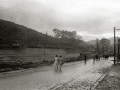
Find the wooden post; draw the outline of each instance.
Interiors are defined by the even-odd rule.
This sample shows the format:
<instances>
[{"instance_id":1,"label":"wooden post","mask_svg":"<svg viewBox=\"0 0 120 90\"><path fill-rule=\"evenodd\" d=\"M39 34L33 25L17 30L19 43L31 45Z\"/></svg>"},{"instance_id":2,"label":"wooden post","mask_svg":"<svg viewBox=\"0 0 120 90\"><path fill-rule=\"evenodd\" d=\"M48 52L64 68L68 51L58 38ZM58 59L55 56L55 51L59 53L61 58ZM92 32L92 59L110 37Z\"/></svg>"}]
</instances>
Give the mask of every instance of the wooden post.
<instances>
[{"instance_id":1,"label":"wooden post","mask_svg":"<svg viewBox=\"0 0 120 90\"><path fill-rule=\"evenodd\" d=\"M115 43L116 45L115 34L115 26L114 28L114 66L116 63L115 62L116 50L116 46Z\"/></svg>"}]
</instances>

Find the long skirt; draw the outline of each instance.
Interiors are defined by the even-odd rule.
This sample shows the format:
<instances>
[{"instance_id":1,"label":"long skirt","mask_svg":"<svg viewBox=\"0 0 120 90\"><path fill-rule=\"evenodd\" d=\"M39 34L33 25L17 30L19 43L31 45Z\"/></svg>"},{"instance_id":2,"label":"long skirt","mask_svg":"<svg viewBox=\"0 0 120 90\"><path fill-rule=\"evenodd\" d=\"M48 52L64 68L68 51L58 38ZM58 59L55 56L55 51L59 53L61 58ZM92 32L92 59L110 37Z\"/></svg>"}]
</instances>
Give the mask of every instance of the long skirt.
<instances>
[{"instance_id":1,"label":"long skirt","mask_svg":"<svg viewBox=\"0 0 120 90\"><path fill-rule=\"evenodd\" d=\"M58 69L58 61L55 61L54 64L54 70L57 71Z\"/></svg>"}]
</instances>

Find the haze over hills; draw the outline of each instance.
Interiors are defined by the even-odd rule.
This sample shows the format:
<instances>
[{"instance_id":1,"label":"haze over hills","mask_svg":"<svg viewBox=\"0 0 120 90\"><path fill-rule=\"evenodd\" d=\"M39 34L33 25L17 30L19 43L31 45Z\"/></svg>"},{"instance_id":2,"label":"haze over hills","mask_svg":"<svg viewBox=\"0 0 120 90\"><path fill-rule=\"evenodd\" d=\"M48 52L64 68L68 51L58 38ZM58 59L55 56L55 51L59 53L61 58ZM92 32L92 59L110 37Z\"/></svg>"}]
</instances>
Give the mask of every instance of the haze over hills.
<instances>
[{"instance_id":1,"label":"haze over hills","mask_svg":"<svg viewBox=\"0 0 120 90\"><path fill-rule=\"evenodd\" d=\"M89 40L91 41L87 41L85 42L91 45L95 45L96 40Z\"/></svg>"},{"instance_id":2,"label":"haze over hills","mask_svg":"<svg viewBox=\"0 0 120 90\"><path fill-rule=\"evenodd\" d=\"M91 45L95 45L96 40L92 40L85 42ZM110 42L111 46L114 42L114 37L110 37L112 38L105 38L109 40L110 40Z\"/></svg>"}]
</instances>

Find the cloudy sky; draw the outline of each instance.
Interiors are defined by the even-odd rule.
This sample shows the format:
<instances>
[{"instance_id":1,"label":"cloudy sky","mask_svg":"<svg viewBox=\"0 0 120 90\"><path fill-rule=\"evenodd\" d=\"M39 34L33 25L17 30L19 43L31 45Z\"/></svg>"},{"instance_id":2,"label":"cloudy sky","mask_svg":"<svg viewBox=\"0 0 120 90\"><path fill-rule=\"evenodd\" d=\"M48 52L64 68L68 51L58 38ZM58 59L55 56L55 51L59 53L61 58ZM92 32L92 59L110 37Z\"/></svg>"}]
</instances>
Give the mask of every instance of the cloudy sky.
<instances>
[{"instance_id":1,"label":"cloudy sky","mask_svg":"<svg viewBox=\"0 0 120 90\"><path fill-rule=\"evenodd\" d=\"M2 19L15 22L15 23L23 25L36 30L43 33L47 32L49 35L53 35L53 29L56 28L60 30L76 31L78 35L80 35L82 36L84 40L90 40L94 39L99 38L99 39L104 37L105 38L113 37L113 28L115 27L119 29L120 29L120 0L0 0L0 19Z\"/></svg>"}]
</instances>

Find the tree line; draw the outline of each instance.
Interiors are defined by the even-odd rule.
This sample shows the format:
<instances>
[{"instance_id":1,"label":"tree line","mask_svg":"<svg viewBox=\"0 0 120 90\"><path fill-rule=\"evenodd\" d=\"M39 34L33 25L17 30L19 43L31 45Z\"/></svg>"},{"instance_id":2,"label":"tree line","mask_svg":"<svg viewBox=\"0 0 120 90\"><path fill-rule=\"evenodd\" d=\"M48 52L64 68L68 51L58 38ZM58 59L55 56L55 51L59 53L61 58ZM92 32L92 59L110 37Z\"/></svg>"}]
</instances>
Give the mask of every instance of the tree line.
<instances>
[{"instance_id":1,"label":"tree line","mask_svg":"<svg viewBox=\"0 0 120 90\"><path fill-rule=\"evenodd\" d=\"M102 40L96 39L95 48L96 46L95 50L97 54L113 54L113 50L114 52L113 47L110 43L110 40L109 40L105 38L100 39Z\"/></svg>"}]
</instances>

